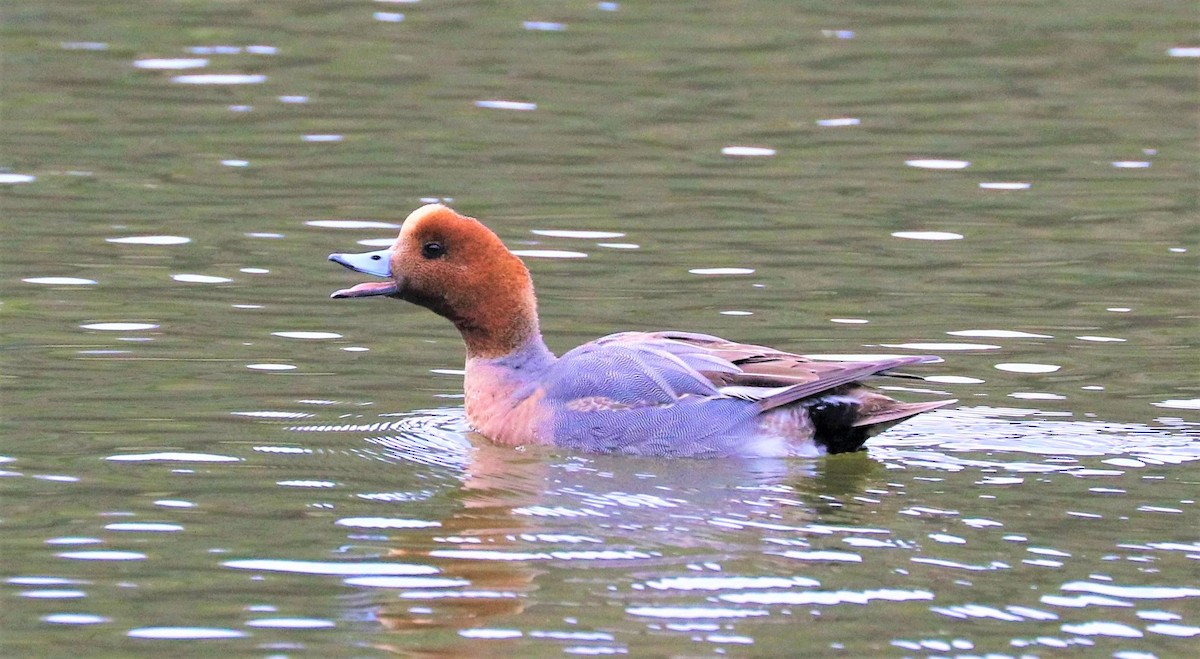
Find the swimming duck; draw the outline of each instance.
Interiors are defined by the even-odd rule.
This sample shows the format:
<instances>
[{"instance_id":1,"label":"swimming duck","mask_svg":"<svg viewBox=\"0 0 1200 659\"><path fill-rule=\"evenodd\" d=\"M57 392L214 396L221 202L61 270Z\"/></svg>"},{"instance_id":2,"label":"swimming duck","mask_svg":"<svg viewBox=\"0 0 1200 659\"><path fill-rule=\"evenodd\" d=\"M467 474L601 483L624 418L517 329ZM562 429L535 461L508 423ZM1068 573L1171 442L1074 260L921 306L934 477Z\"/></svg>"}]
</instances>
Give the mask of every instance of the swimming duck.
<instances>
[{"instance_id":1,"label":"swimming duck","mask_svg":"<svg viewBox=\"0 0 1200 659\"><path fill-rule=\"evenodd\" d=\"M624 332L602 337L556 357L546 346L541 335L532 277L523 262L484 224L440 204L429 204L410 213L392 247L374 252L330 254L329 259L353 270L383 279L332 292L331 298L390 297L421 305L452 321L466 343L465 402L467 421L477 431L499 445L551 445L584 452L667 457L752 457L813 456L859 450L868 438L914 415L956 402L949 400L904 404L861 385L858 380L904 366L940 360L932 356L907 356L855 362L818 361L766 347L736 343L705 334L678 331Z\"/></svg>"}]
</instances>

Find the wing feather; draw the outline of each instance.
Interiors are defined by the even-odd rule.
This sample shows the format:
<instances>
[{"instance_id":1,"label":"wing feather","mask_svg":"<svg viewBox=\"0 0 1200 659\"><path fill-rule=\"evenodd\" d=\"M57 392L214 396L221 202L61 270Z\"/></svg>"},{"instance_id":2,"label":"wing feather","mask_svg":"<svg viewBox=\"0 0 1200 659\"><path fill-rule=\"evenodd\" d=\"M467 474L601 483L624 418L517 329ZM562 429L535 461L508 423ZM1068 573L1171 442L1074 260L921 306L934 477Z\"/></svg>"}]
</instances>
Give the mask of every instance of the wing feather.
<instances>
[{"instance_id":1,"label":"wing feather","mask_svg":"<svg viewBox=\"0 0 1200 659\"><path fill-rule=\"evenodd\" d=\"M855 428L881 429L917 413L952 402L903 404L858 385L858 381L905 365L940 361L938 357L912 356L853 362L820 361L762 346L731 342L711 335L669 331L649 333L627 332L604 337L564 354L544 382L547 399L560 404L554 421L557 444L594 451L649 455L698 455L735 453L744 437L732 432L734 428L765 413L810 398L815 406L827 396L850 396L861 413L832 431L861 435L855 449L868 434Z\"/></svg>"},{"instance_id":2,"label":"wing feather","mask_svg":"<svg viewBox=\"0 0 1200 659\"><path fill-rule=\"evenodd\" d=\"M684 332L665 331L649 333L627 332L604 337L601 341L625 344L649 343L654 345L673 344L668 350L676 354L687 354L691 360L690 364L718 387L747 387L770 388L788 387L788 391L773 391L760 397L760 405L767 409L832 390L855 381L905 365L941 361L936 356L915 356L857 362L821 361L763 346L733 342L709 335ZM706 368L698 362L700 355L718 365L728 364L731 368ZM743 396L749 395L745 390L732 390Z\"/></svg>"}]
</instances>

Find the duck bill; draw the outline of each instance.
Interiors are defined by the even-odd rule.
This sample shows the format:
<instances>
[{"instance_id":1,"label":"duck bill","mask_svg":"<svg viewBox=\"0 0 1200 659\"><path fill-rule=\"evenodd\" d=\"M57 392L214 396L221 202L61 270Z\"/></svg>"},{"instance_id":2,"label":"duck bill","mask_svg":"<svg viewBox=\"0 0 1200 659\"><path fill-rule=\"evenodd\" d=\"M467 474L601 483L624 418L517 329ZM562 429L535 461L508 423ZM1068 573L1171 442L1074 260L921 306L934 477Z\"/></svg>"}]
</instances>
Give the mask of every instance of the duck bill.
<instances>
[{"instance_id":1,"label":"duck bill","mask_svg":"<svg viewBox=\"0 0 1200 659\"><path fill-rule=\"evenodd\" d=\"M328 256L329 260L355 271L383 278L391 278L391 257L394 252L390 249L365 253L335 253ZM332 293L330 298L346 298L395 295L398 291L398 287L395 281L387 281L362 283L347 289L342 289Z\"/></svg>"}]
</instances>

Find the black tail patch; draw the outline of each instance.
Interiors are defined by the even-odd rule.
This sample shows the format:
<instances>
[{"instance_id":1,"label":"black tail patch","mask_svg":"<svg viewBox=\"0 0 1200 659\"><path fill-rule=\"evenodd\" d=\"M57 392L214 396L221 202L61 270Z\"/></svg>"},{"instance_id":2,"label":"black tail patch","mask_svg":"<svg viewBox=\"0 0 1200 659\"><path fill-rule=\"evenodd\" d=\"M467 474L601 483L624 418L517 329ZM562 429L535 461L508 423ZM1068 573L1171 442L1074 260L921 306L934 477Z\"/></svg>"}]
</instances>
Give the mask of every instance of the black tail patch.
<instances>
[{"instance_id":1,"label":"black tail patch","mask_svg":"<svg viewBox=\"0 0 1200 659\"><path fill-rule=\"evenodd\" d=\"M861 402L848 397L835 397L831 396L818 399L806 407L810 419L814 428L814 441L824 446L829 454L859 451L869 437L868 427L857 427L853 425L859 417Z\"/></svg>"}]
</instances>

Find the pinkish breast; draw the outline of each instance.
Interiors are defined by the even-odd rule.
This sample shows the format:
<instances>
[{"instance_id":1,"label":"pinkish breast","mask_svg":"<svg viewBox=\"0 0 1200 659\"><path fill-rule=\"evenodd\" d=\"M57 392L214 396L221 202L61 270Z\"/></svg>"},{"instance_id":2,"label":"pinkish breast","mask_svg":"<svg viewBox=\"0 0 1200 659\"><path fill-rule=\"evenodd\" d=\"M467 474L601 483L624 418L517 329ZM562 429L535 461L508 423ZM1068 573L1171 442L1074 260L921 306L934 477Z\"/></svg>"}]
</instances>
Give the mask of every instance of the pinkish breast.
<instances>
[{"instance_id":1,"label":"pinkish breast","mask_svg":"<svg viewBox=\"0 0 1200 659\"><path fill-rule=\"evenodd\" d=\"M550 428L550 411L543 403L544 392L520 378L513 377L512 372L481 360L469 360L464 384L466 413L469 424L478 432L484 435L497 444L513 446L532 444L553 444L553 437Z\"/></svg>"}]
</instances>

